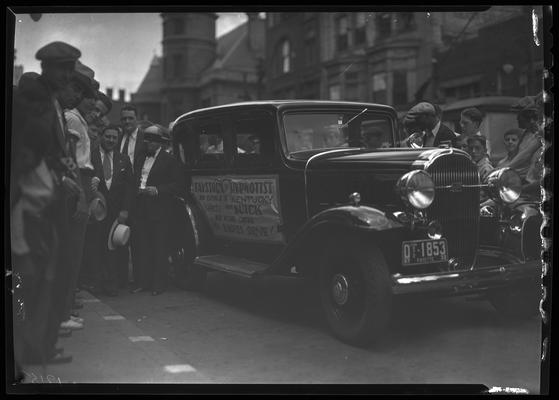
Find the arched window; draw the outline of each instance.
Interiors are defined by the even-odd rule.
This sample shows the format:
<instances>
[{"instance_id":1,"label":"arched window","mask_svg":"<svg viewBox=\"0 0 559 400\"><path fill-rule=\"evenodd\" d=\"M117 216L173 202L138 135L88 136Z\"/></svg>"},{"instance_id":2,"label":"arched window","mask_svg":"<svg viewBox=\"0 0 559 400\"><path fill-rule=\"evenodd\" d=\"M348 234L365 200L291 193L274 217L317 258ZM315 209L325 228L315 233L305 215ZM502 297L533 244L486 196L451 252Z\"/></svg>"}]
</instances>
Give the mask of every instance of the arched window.
<instances>
[{"instance_id":1,"label":"arched window","mask_svg":"<svg viewBox=\"0 0 559 400\"><path fill-rule=\"evenodd\" d=\"M281 45L281 51L282 69L281 69L283 73L287 73L291 71L291 48L290 43L288 40L284 40Z\"/></svg>"}]
</instances>

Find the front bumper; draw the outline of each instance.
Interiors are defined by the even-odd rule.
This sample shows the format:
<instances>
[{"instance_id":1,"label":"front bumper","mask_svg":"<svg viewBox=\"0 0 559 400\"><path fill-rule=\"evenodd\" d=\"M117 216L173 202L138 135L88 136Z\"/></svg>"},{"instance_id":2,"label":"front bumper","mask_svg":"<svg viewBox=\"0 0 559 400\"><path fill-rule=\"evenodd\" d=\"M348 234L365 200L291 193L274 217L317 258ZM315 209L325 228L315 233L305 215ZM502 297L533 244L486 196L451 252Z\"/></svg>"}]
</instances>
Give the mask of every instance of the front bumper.
<instances>
[{"instance_id":1,"label":"front bumper","mask_svg":"<svg viewBox=\"0 0 559 400\"><path fill-rule=\"evenodd\" d=\"M487 267L459 271L413 275L406 275L396 274L392 275L392 288L393 294L429 293L464 294L464 293L481 291L492 288L503 286L520 281L527 280L531 280L536 281L541 279L542 267L541 261L536 260L523 263L504 264Z\"/></svg>"}]
</instances>

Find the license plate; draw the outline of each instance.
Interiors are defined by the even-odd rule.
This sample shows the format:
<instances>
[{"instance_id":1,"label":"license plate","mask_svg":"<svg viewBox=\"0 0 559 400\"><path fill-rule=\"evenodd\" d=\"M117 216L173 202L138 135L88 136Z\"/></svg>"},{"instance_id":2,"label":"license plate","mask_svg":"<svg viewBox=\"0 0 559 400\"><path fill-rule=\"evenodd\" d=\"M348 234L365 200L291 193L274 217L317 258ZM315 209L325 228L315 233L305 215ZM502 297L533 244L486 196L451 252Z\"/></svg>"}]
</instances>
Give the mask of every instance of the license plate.
<instances>
[{"instance_id":1,"label":"license plate","mask_svg":"<svg viewBox=\"0 0 559 400\"><path fill-rule=\"evenodd\" d=\"M407 241L402 242L402 266L425 264L448 261L448 251L447 240L443 238L444 239L430 240L432 239Z\"/></svg>"}]
</instances>

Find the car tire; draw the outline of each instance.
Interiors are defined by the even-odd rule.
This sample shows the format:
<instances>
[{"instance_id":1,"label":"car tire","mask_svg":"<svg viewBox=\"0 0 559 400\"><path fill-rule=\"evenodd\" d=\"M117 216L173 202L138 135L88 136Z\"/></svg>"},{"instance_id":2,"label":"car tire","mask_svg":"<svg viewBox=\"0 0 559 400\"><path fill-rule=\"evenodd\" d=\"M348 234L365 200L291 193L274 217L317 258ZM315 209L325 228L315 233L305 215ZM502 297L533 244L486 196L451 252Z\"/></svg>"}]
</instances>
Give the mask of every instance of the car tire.
<instances>
[{"instance_id":1,"label":"car tire","mask_svg":"<svg viewBox=\"0 0 559 400\"><path fill-rule=\"evenodd\" d=\"M388 325L392 306L392 295L389 275L385 260L379 249L370 243L365 243L357 238L351 238L342 242L338 241L326 247L330 250L325 253L321 266L319 278L321 303L327 321L333 334L342 341L355 346L364 346L370 344L380 337Z\"/></svg>"},{"instance_id":2,"label":"car tire","mask_svg":"<svg viewBox=\"0 0 559 400\"><path fill-rule=\"evenodd\" d=\"M527 286L523 286L515 285L503 288L493 290L489 295L489 300L498 313L505 318L519 318L523 319L533 317L539 314L539 305L541 298L541 291L537 285L532 284Z\"/></svg>"}]
</instances>

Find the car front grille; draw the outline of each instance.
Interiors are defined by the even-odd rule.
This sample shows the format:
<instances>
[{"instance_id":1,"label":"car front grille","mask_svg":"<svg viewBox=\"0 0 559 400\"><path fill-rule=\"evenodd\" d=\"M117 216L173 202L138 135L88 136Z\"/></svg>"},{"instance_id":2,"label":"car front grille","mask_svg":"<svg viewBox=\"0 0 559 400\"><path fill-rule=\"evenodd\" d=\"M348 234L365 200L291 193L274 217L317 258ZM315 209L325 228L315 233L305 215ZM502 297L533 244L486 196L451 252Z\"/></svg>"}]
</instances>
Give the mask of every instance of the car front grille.
<instances>
[{"instance_id":1,"label":"car front grille","mask_svg":"<svg viewBox=\"0 0 559 400\"><path fill-rule=\"evenodd\" d=\"M474 185L479 185L479 174L476 166L467 158L458 154L443 154L432 160L426 169L431 176L436 186L435 198L430 207L426 209L428 220L437 220L442 224L443 236L447 239L449 250L449 259L455 258L458 262L456 269L467 269L473 264L478 244L480 188Z\"/></svg>"}]
</instances>

